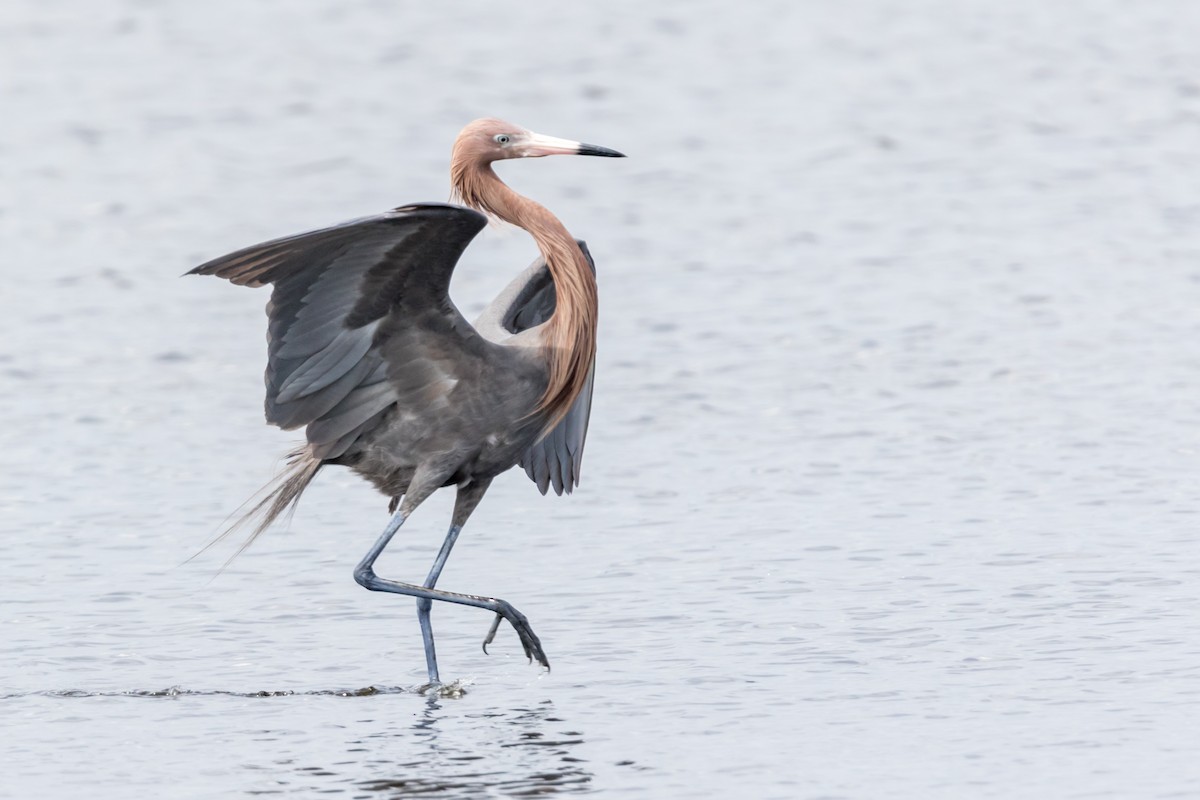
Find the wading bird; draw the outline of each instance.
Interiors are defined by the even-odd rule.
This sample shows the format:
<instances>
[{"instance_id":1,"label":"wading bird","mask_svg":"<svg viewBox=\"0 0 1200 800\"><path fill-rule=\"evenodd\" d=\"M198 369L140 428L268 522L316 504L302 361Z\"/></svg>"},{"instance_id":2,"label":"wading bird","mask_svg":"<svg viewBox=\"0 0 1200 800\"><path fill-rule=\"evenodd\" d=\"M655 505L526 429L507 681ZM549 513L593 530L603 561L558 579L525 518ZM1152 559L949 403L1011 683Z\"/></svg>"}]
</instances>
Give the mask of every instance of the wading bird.
<instances>
[{"instance_id":1,"label":"wading bird","mask_svg":"<svg viewBox=\"0 0 1200 800\"><path fill-rule=\"evenodd\" d=\"M369 590L416 596L430 684L440 683L430 618L433 599L486 609L496 614L484 641L485 651L504 619L517 631L527 657L549 667L543 648L524 615L502 599L437 590L436 583L460 531L496 476L520 463L544 494L551 485L558 495L577 486L590 409L597 330L597 293L593 264L588 251L547 208L514 192L494 174L493 161L560 154L622 157L612 149L540 135L494 118L467 124L454 143L451 162L453 194L463 205L426 203L403 206L383 214L255 245L202 264L188 274L216 275L240 286L273 286L269 306L266 421L286 430L305 426L307 440L247 517L263 515L246 544L292 506L324 465L348 466L391 498L389 524L354 570L355 580ZM541 256L498 296L472 327L447 295L452 272L463 250L486 224L489 215L519 226L533 236ZM451 526L423 585L377 577L372 565L410 514L438 488L457 486Z\"/></svg>"}]
</instances>

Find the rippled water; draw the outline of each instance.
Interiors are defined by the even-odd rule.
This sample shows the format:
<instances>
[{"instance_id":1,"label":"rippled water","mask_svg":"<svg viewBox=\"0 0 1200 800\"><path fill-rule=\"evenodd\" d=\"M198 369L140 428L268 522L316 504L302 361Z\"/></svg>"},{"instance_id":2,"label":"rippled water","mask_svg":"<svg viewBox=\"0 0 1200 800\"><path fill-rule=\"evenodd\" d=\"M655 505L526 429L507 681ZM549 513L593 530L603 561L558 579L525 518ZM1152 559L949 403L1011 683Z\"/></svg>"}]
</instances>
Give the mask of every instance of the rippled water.
<instances>
[{"instance_id":1,"label":"rippled water","mask_svg":"<svg viewBox=\"0 0 1200 800\"><path fill-rule=\"evenodd\" d=\"M1197 582L1197 371L1200 367L1200 7L1186 3L825 3L519 4L34 2L13 0L0 7L0 409L5 419L0 482L0 795L13 797L518 796L584 793L646 797L1166 797L1200 795L1200 589ZM554 667L548 675L526 664L511 630L481 653L488 615L456 606L435 609L445 694L420 694L424 665L412 602L360 590L350 571L386 521L386 500L344 471L323 472L287 530L274 531L217 577L227 546L183 564L272 472L293 437L261 424L262 293L177 275L195 263L247 243L416 201L445 199L448 144L463 122L486 113L629 152L629 160L549 159L503 167L505 179L558 211L599 262L603 308L599 377L582 489L570 499L545 498L517 471L499 479L461 538L442 585L507 598L530 616ZM470 317L534 254L521 233L489 232L469 250L453 290ZM379 563L380 574L420 578L449 519L449 496L421 508Z\"/></svg>"}]
</instances>

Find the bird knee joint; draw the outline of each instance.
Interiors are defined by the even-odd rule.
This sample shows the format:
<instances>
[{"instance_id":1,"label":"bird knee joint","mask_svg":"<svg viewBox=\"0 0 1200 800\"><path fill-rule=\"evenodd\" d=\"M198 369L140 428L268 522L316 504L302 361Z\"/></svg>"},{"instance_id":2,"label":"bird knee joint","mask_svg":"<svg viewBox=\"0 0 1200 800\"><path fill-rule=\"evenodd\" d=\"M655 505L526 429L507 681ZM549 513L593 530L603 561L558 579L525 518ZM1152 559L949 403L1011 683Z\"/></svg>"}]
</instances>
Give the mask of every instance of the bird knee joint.
<instances>
[{"instance_id":1,"label":"bird knee joint","mask_svg":"<svg viewBox=\"0 0 1200 800\"><path fill-rule=\"evenodd\" d=\"M358 566L354 572L354 578L357 583L368 589L374 589L374 583L377 576L371 566Z\"/></svg>"}]
</instances>

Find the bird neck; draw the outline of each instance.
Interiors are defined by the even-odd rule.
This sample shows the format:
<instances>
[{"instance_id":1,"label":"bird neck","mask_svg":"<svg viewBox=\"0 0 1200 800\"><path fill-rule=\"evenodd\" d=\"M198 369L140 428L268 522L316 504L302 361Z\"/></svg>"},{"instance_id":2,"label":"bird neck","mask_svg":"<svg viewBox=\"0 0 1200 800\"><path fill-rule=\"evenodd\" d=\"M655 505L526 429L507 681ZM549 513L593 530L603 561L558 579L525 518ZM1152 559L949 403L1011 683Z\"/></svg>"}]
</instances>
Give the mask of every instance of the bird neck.
<instances>
[{"instance_id":1,"label":"bird neck","mask_svg":"<svg viewBox=\"0 0 1200 800\"><path fill-rule=\"evenodd\" d=\"M564 416L584 388L595 355L598 312L598 294L594 274L581 249L560 220L542 205L515 192L497 177L489 164L470 169L451 169L455 195L465 204L525 229L533 237L548 268L556 290L555 310L542 329L542 343L546 350L549 369L548 385L534 412L545 414L547 419L543 432L548 432Z\"/></svg>"}]
</instances>

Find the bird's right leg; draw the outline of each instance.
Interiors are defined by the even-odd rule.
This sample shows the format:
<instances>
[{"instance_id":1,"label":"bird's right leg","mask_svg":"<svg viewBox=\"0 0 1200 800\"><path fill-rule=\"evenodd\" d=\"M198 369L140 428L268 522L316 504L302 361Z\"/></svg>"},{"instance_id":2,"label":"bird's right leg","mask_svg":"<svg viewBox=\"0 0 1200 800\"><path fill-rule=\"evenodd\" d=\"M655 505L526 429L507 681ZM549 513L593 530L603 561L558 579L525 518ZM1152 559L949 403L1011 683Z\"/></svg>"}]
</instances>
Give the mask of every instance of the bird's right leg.
<instances>
[{"instance_id":1,"label":"bird's right leg","mask_svg":"<svg viewBox=\"0 0 1200 800\"><path fill-rule=\"evenodd\" d=\"M376 542L356 567L354 573L355 580L367 589L413 596L427 601L438 600L487 609L510 622L518 633L527 657L548 668L549 664L538 638L523 615L507 602L499 599L451 592L380 578L375 574L373 564L414 509L439 487L441 480L418 483L415 476L403 501ZM457 536L454 526L443 545L430 576L436 583L437 576ZM431 683L438 683L436 659L432 649L432 634L426 640L427 665Z\"/></svg>"},{"instance_id":2,"label":"bird's right leg","mask_svg":"<svg viewBox=\"0 0 1200 800\"><path fill-rule=\"evenodd\" d=\"M486 492L491 482L491 478L480 481L473 480L458 487L451 526L427 577L423 585L425 589L434 589L451 551L465 523ZM420 597L417 601L418 619L421 628L430 683L436 685L439 681L431 619L432 600Z\"/></svg>"}]
</instances>

